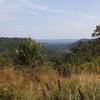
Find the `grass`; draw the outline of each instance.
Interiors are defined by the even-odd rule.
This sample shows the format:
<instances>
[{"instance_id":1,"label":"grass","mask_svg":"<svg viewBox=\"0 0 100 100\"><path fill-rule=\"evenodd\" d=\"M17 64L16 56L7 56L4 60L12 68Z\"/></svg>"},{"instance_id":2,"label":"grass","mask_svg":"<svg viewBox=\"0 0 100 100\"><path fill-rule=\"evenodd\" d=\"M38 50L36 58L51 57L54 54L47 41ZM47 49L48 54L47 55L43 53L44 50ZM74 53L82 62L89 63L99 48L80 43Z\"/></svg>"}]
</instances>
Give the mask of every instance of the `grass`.
<instances>
[{"instance_id":1,"label":"grass","mask_svg":"<svg viewBox=\"0 0 100 100\"><path fill-rule=\"evenodd\" d=\"M97 74L82 73L78 75L76 74L71 75L70 77L66 77L66 78L61 76L54 70L49 66L46 70L46 68L41 69L41 71L36 71L38 72L33 74L36 74L32 76L32 74L20 71L14 70L14 69L10 67L6 67L2 69L0 69L0 100L99 100L100 98L100 79L95 75Z\"/></svg>"}]
</instances>

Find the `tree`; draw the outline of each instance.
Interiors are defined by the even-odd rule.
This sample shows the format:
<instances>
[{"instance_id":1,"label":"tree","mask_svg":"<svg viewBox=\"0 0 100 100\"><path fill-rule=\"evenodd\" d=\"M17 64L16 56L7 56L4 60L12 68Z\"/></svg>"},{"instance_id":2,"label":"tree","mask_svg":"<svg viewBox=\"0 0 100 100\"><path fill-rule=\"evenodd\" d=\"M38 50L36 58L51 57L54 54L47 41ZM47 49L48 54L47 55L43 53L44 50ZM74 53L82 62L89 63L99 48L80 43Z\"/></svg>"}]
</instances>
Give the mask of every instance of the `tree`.
<instances>
[{"instance_id":1,"label":"tree","mask_svg":"<svg viewBox=\"0 0 100 100\"><path fill-rule=\"evenodd\" d=\"M100 25L97 25L96 28L92 34L92 37L100 37Z\"/></svg>"},{"instance_id":2,"label":"tree","mask_svg":"<svg viewBox=\"0 0 100 100\"><path fill-rule=\"evenodd\" d=\"M15 50L15 61L17 64L24 65L28 65L41 64L43 61L44 57L42 53L42 49L41 45L37 43L33 40L31 38L27 38L27 39L22 40L19 45L19 48Z\"/></svg>"}]
</instances>

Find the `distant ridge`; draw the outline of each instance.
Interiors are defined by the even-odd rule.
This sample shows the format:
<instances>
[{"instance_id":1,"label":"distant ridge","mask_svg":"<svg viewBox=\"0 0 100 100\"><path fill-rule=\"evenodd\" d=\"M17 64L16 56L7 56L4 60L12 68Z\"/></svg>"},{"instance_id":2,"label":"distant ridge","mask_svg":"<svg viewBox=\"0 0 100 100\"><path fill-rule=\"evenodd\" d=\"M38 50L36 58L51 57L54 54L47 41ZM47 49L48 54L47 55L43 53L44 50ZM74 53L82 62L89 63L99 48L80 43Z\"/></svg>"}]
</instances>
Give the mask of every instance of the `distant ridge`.
<instances>
[{"instance_id":1,"label":"distant ridge","mask_svg":"<svg viewBox=\"0 0 100 100\"><path fill-rule=\"evenodd\" d=\"M76 45L77 45L82 42L85 43L86 43L91 40L93 39L82 39L75 41L75 42L68 45L67 47L70 48Z\"/></svg>"},{"instance_id":2,"label":"distant ridge","mask_svg":"<svg viewBox=\"0 0 100 100\"><path fill-rule=\"evenodd\" d=\"M54 44L68 44L76 42L78 39L36 39L37 42L41 43Z\"/></svg>"}]
</instances>

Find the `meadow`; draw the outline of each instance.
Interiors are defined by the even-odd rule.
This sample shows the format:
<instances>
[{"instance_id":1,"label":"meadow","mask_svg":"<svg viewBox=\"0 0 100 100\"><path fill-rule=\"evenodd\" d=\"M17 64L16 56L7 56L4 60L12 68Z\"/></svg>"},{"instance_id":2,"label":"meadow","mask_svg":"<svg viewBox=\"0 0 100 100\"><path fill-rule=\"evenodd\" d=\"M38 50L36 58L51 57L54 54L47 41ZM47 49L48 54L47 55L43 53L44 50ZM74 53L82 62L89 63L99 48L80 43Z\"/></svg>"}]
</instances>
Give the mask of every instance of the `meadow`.
<instances>
[{"instance_id":1,"label":"meadow","mask_svg":"<svg viewBox=\"0 0 100 100\"><path fill-rule=\"evenodd\" d=\"M78 74L72 74L71 76L67 77L62 77L62 76L58 74L58 72L53 69L49 66L46 68L41 69L41 71L37 71L38 73L39 74L35 73L33 76L30 72L30 70L28 73L28 69L21 71L17 70L13 70L15 69L10 67L5 66L5 68L1 69L0 72L0 100L99 100L100 98L100 76L99 78L97 74L93 74L82 72L84 73Z\"/></svg>"}]
</instances>

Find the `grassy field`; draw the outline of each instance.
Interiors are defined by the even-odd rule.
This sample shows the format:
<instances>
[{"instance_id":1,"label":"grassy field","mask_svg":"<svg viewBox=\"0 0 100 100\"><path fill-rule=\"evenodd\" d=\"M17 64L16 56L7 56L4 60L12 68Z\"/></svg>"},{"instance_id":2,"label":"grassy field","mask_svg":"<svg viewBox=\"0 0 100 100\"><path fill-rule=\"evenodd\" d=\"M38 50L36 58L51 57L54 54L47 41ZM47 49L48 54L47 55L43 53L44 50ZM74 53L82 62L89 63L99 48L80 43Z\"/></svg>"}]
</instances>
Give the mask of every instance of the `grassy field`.
<instances>
[{"instance_id":1,"label":"grassy field","mask_svg":"<svg viewBox=\"0 0 100 100\"><path fill-rule=\"evenodd\" d=\"M48 67L48 69L44 68L45 69L41 69L41 71L37 73L34 73L33 77L32 74L28 73L28 69L26 72L25 70L23 71L15 70L11 67L6 67L2 69L0 69L0 100L100 100L100 82L99 75L86 73L76 74L74 74L68 77L63 77L58 74L52 67Z\"/></svg>"}]
</instances>

